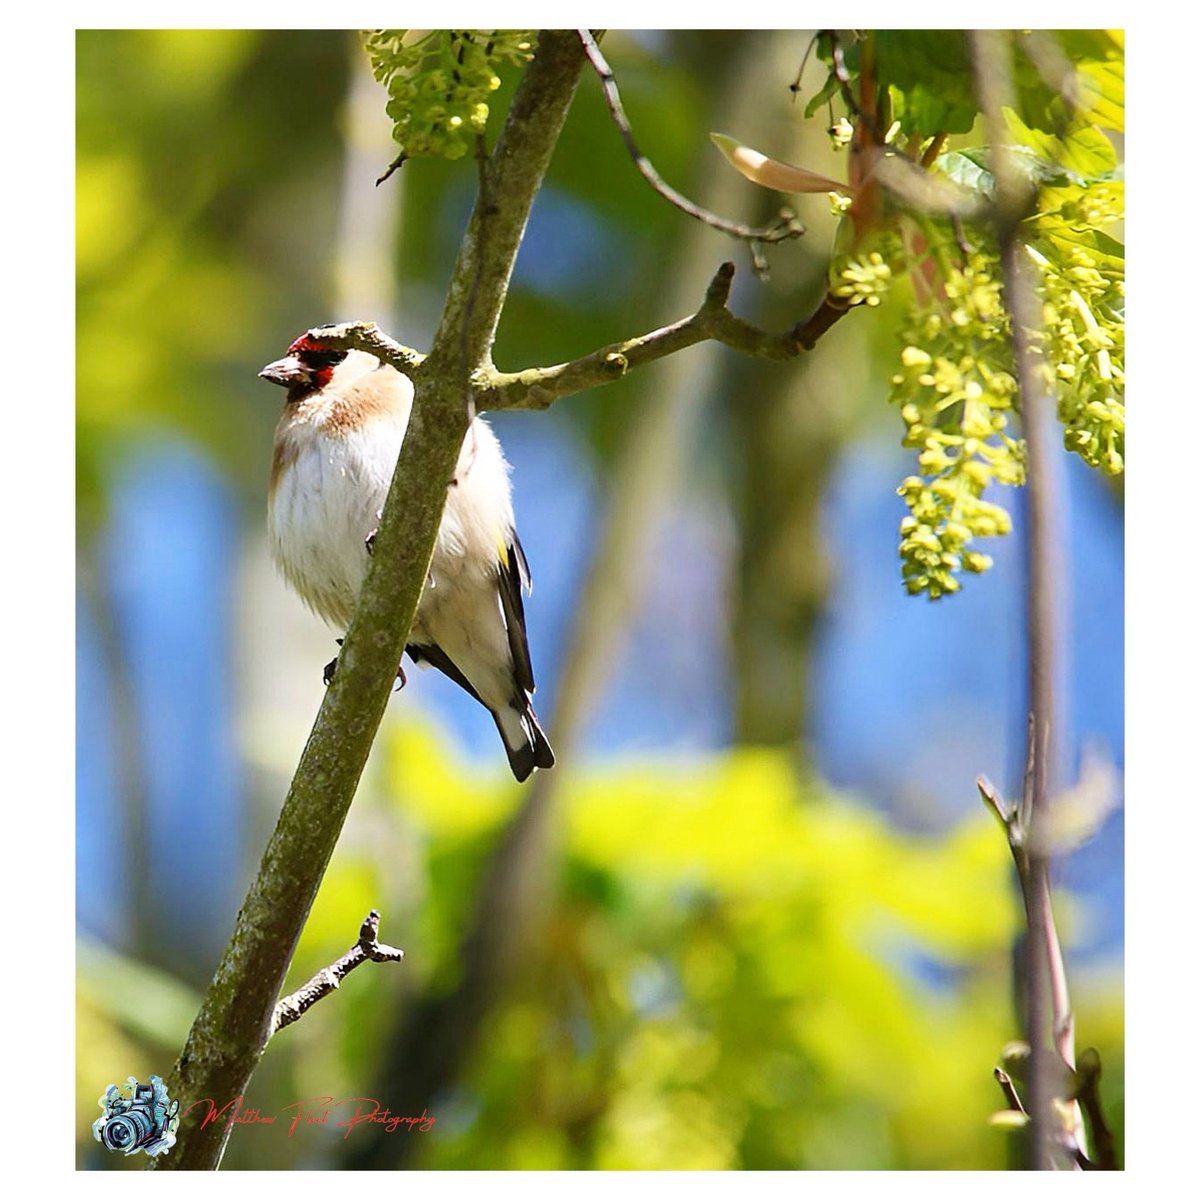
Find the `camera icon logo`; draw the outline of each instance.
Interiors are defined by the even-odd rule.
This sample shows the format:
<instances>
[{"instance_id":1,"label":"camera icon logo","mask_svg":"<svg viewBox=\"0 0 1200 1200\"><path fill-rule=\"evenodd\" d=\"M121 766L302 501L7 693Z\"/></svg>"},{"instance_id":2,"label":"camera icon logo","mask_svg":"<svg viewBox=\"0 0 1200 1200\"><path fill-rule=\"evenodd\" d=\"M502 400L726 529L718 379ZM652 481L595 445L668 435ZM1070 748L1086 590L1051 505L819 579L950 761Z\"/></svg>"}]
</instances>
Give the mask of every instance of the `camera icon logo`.
<instances>
[{"instance_id":1,"label":"camera icon logo","mask_svg":"<svg viewBox=\"0 0 1200 1200\"><path fill-rule=\"evenodd\" d=\"M153 1074L145 1085L132 1076L122 1085L111 1084L98 1102L104 1114L93 1123L93 1137L109 1151L119 1151L127 1155L141 1151L152 1157L167 1152L175 1142L175 1133L179 1123L179 1100L171 1101L161 1078Z\"/></svg>"}]
</instances>

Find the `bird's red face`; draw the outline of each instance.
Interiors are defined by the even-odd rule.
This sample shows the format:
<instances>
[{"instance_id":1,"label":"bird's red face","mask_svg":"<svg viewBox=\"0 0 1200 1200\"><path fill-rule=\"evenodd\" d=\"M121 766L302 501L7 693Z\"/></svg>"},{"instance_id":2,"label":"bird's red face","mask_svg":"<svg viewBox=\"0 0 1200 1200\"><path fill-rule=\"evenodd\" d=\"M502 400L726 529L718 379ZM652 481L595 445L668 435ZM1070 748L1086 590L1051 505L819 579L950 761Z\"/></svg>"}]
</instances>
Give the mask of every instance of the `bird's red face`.
<instances>
[{"instance_id":1,"label":"bird's red face","mask_svg":"<svg viewBox=\"0 0 1200 1200\"><path fill-rule=\"evenodd\" d=\"M322 389L328 385L338 364L345 359L347 351L330 348L308 334L304 334L289 347L287 356L267 365L259 373L259 377L288 388L288 401L296 401Z\"/></svg>"}]
</instances>

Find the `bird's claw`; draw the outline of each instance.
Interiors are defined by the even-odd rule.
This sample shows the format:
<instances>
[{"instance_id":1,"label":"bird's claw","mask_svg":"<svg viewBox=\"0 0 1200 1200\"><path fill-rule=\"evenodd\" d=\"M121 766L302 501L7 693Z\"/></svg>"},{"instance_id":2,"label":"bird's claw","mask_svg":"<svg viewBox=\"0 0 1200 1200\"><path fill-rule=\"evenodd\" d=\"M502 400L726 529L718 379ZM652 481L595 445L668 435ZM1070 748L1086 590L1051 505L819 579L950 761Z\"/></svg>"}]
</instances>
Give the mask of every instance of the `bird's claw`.
<instances>
[{"instance_id":1,"label":"bird's claw","mask_svg":"<svg viewBox=\"0 0 1200 1200\"><path fill-rule=\"evenodd\" d=\"M324 666L323 671L323 681L326 687L331 684L335 676L338 664L338 657L336 657ZM339 648L343 643L343 639L336 639Z\"/></svg>"},{"instance_id":2,"label":"bird's claw","mask_svg":"<svg viewBox=\"0 0 1200 1200\"><path fill-rule=\"evenodd\" d=\"M323 680L325 685L329 686L335 677L339 659L336 657L323 667ZM407 681L404 669L401 664L397 669L396 678L398 682L392 692L401 691L406 685ZM343 645L343 639L336 639L339 646Z\"/></svg>"}]
</instances>

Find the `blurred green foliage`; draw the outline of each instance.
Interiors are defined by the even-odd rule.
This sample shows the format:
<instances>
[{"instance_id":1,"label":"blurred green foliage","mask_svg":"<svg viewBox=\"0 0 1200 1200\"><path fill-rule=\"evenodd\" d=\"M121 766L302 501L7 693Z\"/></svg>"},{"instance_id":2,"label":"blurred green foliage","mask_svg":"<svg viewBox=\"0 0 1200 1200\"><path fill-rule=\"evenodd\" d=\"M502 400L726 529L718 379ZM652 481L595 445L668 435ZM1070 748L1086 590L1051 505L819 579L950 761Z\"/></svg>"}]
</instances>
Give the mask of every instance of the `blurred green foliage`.
<instances>
[{"instance_id":1,"label":"blurred green foliage","mask_svg":"<svg viewBox=\"0 0 1200 1200\"><path fill-rule=\"evenodd\" d=\"M106 477L132 440L168 431L194 439L223 462L233 478L261 480L261 440L229 434L258 426L265 435L275 417L272 405L246 406L245 397L255 381L245 367L263 360L264 332L276 330L272 343L310 324L328 260L318 249L330 241L340 138L335 117L345 92L349 39L315 31L271 35L256 31L118 30L77 32L77 466L81 532L88 533L100 518ZM283 89L299 75L306 86L291 86L284 105Z\"/></svg>"},{"instance_id":2,"label":"blurred green foliage","mask_svg":"<svg viewBox=\"0 0 1200 1200\"><path fill-rule=\"evenodd\" d=\"M465 1077L436 1102L434 1130L421 1137L415 1165L432 1168L997 1168L1004 1165L1009 1135L988 1127L988 1115L1003 1105L990 1072L1011 1032L1010 955L1019 915L1005 842L985 813L940 839L902 833L877 815L813 782L797 782L792 757L778 750L743 750L683 768L648 761L578 776L563 789L564 853L549 908L511 994L496 998ZM457 771L455 751L433 730L406 724L390 733L385 768L335 857L302 939L290 979L294 987L346 950L364 913L387 896L383 938L404 945L408 956L400 967L366 965L272 1044L247 1101L268 1114L305 1097L362 1095L394 1007L453 985L459 973L457 953L475 884L519 793L498 775L482 778ZM95 963L81 959L80 1075L163 1067L167 1046L104 997ZM288 1139L281 1128L247 1128L234 1134L227 1165L265 1168L336 1162L344 1130L312 1126ZM1105 1060L1105 1102L1113 1112L1121 1106L1120 996L1110 983L1083 990L1080 1029ZM147 987L138 1006L169 1008L169 997ZM357 1128L350 1137L389 1136Z\"/></svg>"}]
</instances>

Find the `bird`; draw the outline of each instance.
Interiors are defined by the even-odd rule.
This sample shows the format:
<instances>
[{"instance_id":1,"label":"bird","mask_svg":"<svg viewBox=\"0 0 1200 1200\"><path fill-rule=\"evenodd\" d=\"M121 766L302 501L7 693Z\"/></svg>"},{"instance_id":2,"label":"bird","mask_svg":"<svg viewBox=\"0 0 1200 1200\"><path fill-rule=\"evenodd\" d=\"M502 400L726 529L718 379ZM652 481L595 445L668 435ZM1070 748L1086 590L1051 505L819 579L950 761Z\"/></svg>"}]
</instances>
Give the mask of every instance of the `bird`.
<instances>
[{"instance_id":1,"label":"bird","mask_svg":"<svg viewBox=\"0 0 1200 1200\"><path fill-rule=\"evenodd\" d=\"M296 338L284 357L261 369L259 377L288 390L275 435L268 491L268 528L272 557L283 578L312 611L336 629L347 629L373 552L374 536L406 431L413 400L413 382L389 364L363 350L332 348L311 332ZM530 567L515 528L508 466L496 435L478 415L468 426L439 528L431 565L405 648L410 659L423 668L437 668L481 703L494 718L514 777L523 783L536 768L550 768L556 759L531 703L535 687L522 595L531 589ZM325 668L327 684L336 668L336 659ZM399 663L397 674L402 687L406 677Z\"/></svg>"}]
</instances>

